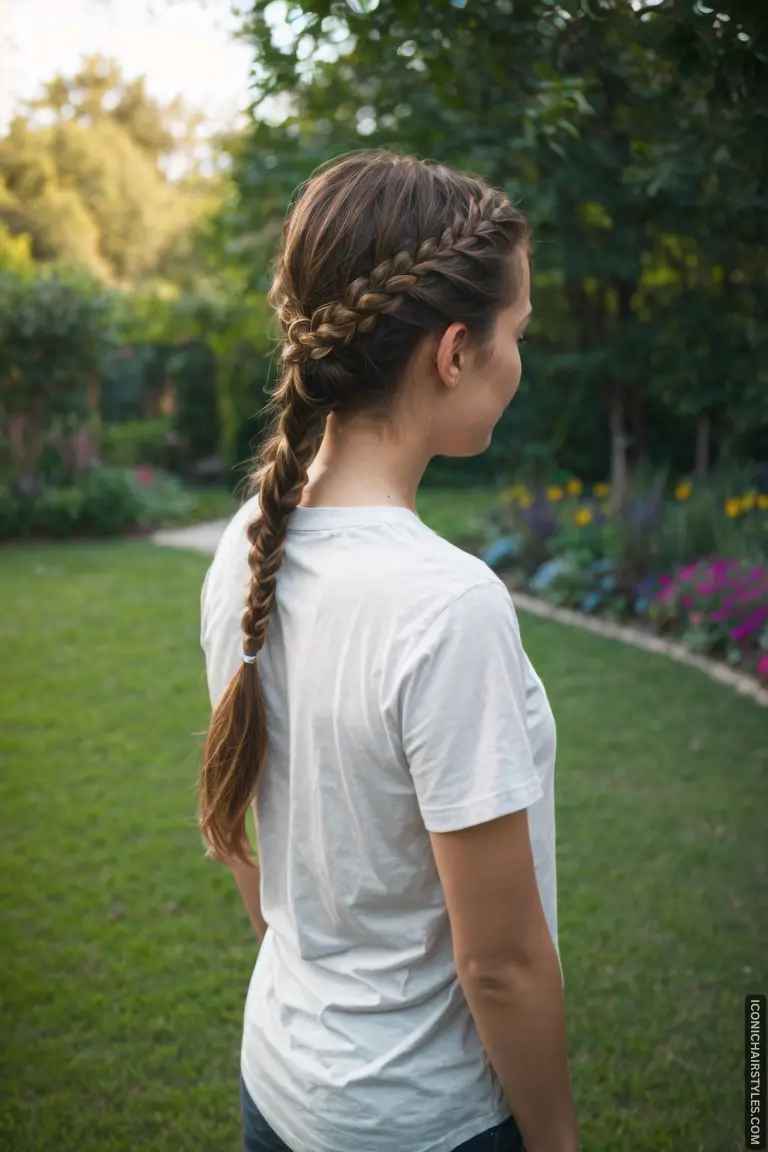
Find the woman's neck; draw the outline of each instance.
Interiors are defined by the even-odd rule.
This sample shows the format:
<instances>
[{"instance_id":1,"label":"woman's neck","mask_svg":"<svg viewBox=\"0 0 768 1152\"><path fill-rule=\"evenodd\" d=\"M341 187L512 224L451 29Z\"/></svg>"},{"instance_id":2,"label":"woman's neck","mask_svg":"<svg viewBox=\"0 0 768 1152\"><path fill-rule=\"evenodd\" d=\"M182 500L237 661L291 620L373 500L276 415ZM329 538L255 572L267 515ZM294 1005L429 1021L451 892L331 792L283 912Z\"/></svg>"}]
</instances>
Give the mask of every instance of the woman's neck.
<instances>
[{"instance_id":1,"label":"woman's neck","mask_svg":"<svg viewBox=\"0 0 768 1152\"><path fill-rule=\"evenodd\" d=\"M375 429L348 421L341 425L332 414L328 419L322 443L309 470L309 479L302 495L301 506L312 507L394 506L416 511L416 493L429 459L415 438L395 436L384 428Z\"/></svg>"}]
</instances>

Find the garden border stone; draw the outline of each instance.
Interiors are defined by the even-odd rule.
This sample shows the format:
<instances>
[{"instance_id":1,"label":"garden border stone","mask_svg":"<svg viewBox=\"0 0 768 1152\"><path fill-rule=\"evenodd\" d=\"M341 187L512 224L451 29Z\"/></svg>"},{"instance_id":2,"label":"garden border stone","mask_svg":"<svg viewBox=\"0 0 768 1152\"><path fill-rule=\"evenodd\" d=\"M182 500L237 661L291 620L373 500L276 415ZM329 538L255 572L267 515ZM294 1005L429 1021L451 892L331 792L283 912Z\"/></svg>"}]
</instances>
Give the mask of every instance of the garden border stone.
<instances>
[{"instance_id":1,"label":"garden border stone","mask_svg":"<svg viewBox=\"0 0 768 1152\"><path fill-rule=\"evenodd\" d=\"M663 655L677 662L697 669L712 679L729 687L739 694L751 698L760 706L768 707L768 691L751 677L710 658L694 653L681 644L665 640L627 625L621 625L588 616L575 610L557 607L543 600L510 588L514 604L522 611L625 643L650 652ZM229 520L219 519L177 529L170 529L153 533L152 540L159 545L180 548L212 555Z\"/></svg>"}]
</instances>

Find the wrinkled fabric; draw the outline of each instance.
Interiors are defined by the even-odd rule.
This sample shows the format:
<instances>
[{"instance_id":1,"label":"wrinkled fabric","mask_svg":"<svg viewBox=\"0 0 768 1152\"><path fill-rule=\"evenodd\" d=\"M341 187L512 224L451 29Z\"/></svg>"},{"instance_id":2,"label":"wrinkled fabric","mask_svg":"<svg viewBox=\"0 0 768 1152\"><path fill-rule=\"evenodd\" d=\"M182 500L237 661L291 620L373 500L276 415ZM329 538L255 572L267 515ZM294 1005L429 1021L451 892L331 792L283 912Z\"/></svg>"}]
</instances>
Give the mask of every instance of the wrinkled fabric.
<instances>
[{"instance_id":1,"label":"wrinkled fabric","mask_svg":"<svg viewBox=\"0 0 768 1152\"><path fill-rule=\"evenodd\" d=\"M527 808L538 887L550 932L557 948L554 798L555 725L543 685L526 656L509 592L486 564L443 541L406 508L297 508L290 521L267 642L257 658L268 714L269 750L255 805L263 914L269 927L254 969L245 1009L241 1067L247 1091L269 1126L289 1147L313 1152L447 1152L510 1117L500 1085L489 1065L455 972L449 923L427 833L451 832ZM202 638L212 705L218 701L241 662L241 620L249 578L247 525L259 510L254 499L239 512L227 530L206 578L202 599Z\"/></svg>"}]
</instances>

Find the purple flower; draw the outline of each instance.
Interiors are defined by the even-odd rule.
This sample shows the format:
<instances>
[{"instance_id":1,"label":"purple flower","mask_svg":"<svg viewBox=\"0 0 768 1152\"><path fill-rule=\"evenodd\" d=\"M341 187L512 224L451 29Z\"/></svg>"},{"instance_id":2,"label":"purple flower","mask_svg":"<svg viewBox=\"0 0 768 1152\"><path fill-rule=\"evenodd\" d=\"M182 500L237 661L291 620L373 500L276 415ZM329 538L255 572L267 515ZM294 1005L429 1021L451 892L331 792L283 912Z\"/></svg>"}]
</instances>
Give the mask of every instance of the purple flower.
<instances>
[{"instance_id":1,"label":"purple flower","mask_svg":"<svg viewBox=\"0 0 768 1152\"><path fill-rule=\"evenodd\" d=\"M554 533L557 527L557 520L545 502L537 500L524 514L522 518L528 525L534 537L538 539L545 539Z\"/></svg>"},{"instance_id":2,"label":"purple flower","mask_svg":"<svg viewBox=\"0 0 768 1152\"><path fill-rule=\"evenodd\" d=\"M761 678L768 678L768 655L764 655L758 660L757 669L757 675Z\"/></svg>"},{"instance_id":3,"label":"purple flower","mask_svg":"<svg viewBox=\"0 0 768 1152\"><path fill-rule=\"evenodd\" d=\"M739 642L747 638L760 627L765 620L768 619L768 605L763 605L748 616L730 632L731 639L735 642Z\"/></svg>"},{"instance_id":4,"label":"purple flower","mask_svg":"<svg viewBox=\"0 0 768 1152\"><path fill-rule=\"evenodd\" d=\"M733 595L725 598L720 607L710 615L713 622L720 622L724 621L735 602Z\"/></svg>"}]
</instances>

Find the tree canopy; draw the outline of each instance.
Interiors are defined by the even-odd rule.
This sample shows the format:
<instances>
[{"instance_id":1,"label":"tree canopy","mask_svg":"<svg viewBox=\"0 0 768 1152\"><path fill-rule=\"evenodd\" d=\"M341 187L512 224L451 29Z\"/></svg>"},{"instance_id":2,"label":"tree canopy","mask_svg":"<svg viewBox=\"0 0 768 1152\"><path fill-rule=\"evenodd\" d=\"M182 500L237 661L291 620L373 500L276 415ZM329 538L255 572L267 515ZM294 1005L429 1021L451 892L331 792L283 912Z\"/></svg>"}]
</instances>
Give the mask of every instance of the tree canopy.
<instances>
[{"instance_id":1,"label":"tree canopy","mask_svg":"<svg viewBox=\"0 0 768 1152\"><path fill-rule=\"evenodd\" d=\"M165 106L148 95L143 78L127 80L113 61L94 55L72 76L57 75L43 86L43 91L14 120L5 138L0 141L0 229L10 239L26 236L31 258L40 263L71 263L83 268L105 283L126 287L151 278L183 278L189 275L191 229L217 198L215 178L201 179L197 133L202 117L187 110L179 99ZM170 167L181 159L183 172L175 177Z\"/></svg>"},{"instance_id":2,"label":"tree canopy","mask_svg":"<svg viewBox=\"0 0 768 1152\"><path fill-rule=\"evenodd\" d=\"M247 27L256 55L254 125L238 162L239 200L230 210L229 228L252 238L247 253L255 285L262 286L275 227L292 193L318 163L335 154L362 147L395 147L476 171L516 196L533 221L536 238L536 324L527 377L533 386L510 419L525 428L525 449L533 454L554 448L559 437L580 435L574 424L591 405L611 432L613 477L621 490L627 470L645 458L648 420L657 422L662 440L689 431L680 464L693 463L694 429L698 423L699 465L705 467L711 432L724 455L768 422L766 401L768 335L758 322L766 312L766 129L768 125L768 59L765 15L745 0L710 9L694 0L457 0L444 4L396 0L303 0L286 6L282 25L268 0L253 0ZM597 434L583 438L584 457L599 453Z\"/></svg>"}]
</instances>

